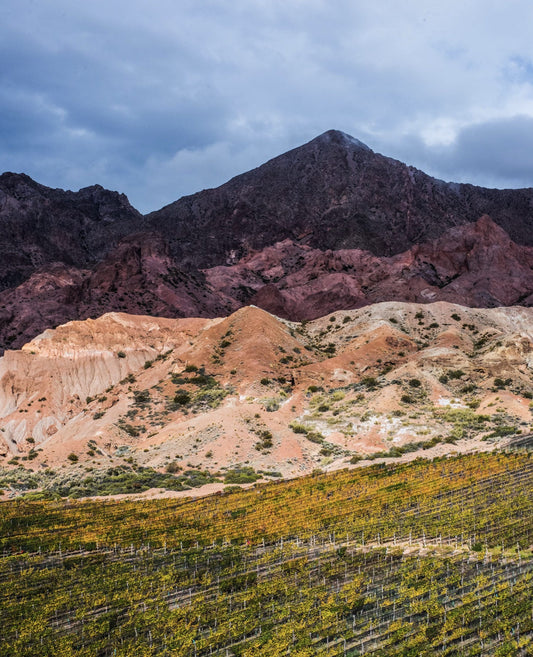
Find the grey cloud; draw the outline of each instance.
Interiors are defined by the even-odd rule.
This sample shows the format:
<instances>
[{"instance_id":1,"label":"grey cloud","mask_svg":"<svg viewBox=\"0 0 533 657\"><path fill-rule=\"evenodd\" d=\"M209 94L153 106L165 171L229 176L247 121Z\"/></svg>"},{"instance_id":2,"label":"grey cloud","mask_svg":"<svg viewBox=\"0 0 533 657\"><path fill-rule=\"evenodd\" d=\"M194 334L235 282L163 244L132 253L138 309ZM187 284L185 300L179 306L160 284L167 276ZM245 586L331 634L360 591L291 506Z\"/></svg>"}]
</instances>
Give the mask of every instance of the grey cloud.
<instances>
[{"instance_id":1,"label":"grey cloud","mask_svg":"<svg viewBox=\"0 0 533 657\"><path fill-rule=\"evenodd\" d=\"M331 128L342 129L381 151L449 179L468 178L477 183L523 184L531 168L525 148L533 119L532 48L527 19L533 11L528 0L513 0L515 13L475 0L471 3L427 1L422 7L418 1L368 3L357 0L236 0L230 4L221 0L93 1L48 0L45 4L28 0L6 0L0 32L0 169L23 170L47 185L76 188L96 182L123 191L145 212L183 195L219 183ZM442 120L462 126L451 146L428 146L422 137L433 123Z\"/></svg>"},{"instance_id":2,"label":"grey cloud","mask_svg":"<svg viewBox=\"0 0 533 657\"><path fill-rule=\"evenodd\" d=\"M458 182L467 182L483 186L504 188L533 187L533 118L525 116L516 116L508 118L478 123L466 127L459 131L455 140L450 145L428 146L417 135L410 135L397 142L388 153L423 170L427 173L446 180ZM381 148L384 144L378 144L377 149Z\"/></svg>"}]
</instances>

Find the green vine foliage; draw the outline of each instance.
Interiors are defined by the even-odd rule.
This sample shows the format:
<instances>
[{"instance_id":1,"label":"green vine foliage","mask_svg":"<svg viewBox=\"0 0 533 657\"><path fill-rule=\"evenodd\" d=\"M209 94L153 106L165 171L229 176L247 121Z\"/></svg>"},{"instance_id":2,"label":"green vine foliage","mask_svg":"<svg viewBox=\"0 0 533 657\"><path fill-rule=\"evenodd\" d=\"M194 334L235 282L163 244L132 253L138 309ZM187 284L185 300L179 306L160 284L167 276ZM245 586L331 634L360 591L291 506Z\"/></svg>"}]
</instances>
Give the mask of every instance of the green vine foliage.
<instances>
[{"instance_id":1,"label":"green vine foliage","mask_svg":"<svg viewBox=\"0 0 533 657\"><path fill-rule=\"evenodd\" d=\"M125 656L179 655L184 657L221 656L408 655L527 655L533 650L532 579L533 462L527 453L500 454L492 453L343 471L237 490L196 500L170 499L137 502L11 501L0 504L0 655Z\"/></svg>"}]
</instances>

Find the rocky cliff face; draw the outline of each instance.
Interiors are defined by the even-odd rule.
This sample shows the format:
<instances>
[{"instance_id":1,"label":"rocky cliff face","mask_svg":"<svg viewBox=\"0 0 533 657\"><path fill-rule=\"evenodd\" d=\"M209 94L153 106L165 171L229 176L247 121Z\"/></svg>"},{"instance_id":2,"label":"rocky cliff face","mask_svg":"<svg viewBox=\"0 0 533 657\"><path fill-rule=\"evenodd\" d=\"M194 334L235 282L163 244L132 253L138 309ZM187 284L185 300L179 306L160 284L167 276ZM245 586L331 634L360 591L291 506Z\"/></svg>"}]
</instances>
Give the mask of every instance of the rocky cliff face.
<instances>
[{"instance_id":1,"label":"rocky cliff face","mask_svg":"<svg viewBox=\"0 0 533 657\"><path fill-rule=\"evenodd\" d=\"M183 198L146 217L152 226L170 236L171 252L184 265L202 268L231 263L249 253L287 239L316 248L333 250L360 248L380 256L389 256L406 250L415 244L435 239L451 227L475 221L483 214L488 214L519 244L533 244L533 190L491 190L468 185L442 182L402 163L375 153L365 145L342 132L331 130L302 146L282 155L251 171L235 178L220 187Z\"/></svg>"},{"instance_id":2,"label":"rocky cliff face","mask_svg":"<svg viewBox=\"0 0 533 657\"><path fill-rule=\"evenodd\" d=\"M438 238L391 257L379 257L360 249L318 250L286 240L246 258L237 265L207 269L206 276L212 288L219 289L226 296L236 298L246 290L252 303L283 317L294 319L313 319L334 310L361 307L375 302L400 300L424 303L442 300L477 307L533 305L533 248L516 245L486 214L474 223L451 228Z\"/></svg>"},{"instance_id":3,"label":"rocky cliff face","mask_svg":"<svg viewBox=\"0 0 533 657\"><path fill-rule=\"evenodd\" d=\"M130 236L121 241L105 258L92 269L81 269L60 263L43 266L22 284L1 294L0 317L0 343L12 349L21 346L43 331L73 319L95 318L111 310L136 314L170 317L216 316L226 314L240 305L222 293L213 289L201 272L184 272L169 256L167 243L157 234L142 233Z\"/></svg>"},{"instance_id":4,"label":"rocky cliff face","mask_svg":"<svg viewBox=\"0 0 533 657\"><path fill-rule=\"evenodd\" d=\"M123 312L169 317L214 317L224 315L250 303L286 319L310 320L338 310L357 308L381 301L404 301L427 303L441 300L477 307L533 305L533 248L515 244L504 231L485 215L476 222L451 228L437 239L417 245L395 256L380 257L361 249L320 250L288 239L245 256L235 264L208 268L200 271L181 269L170 254L167 242L160 235L143 233L126 238L93 269L79 269L58 264L43 268L18 287L4 292L0 309L0 339L10 348L18 347L46 329L73 319L96 318L111 309Z\"/></svg>"},{"instance_id":5,"label":"rocky cliff face","mask_svg":"<svg viewBox=\"0 0 533 657\"><path fill-rule=\"evenodd\" d=\"M125 195L106 190L97 185L74 192L52 189L39 184L24 174L4 173L0 177L0 290L16 286L28 278L38 269L56 262L83 267L96 263L124 236L141 228L143 224L143 218L129 203Z\"/></svg>"}]
</instances>

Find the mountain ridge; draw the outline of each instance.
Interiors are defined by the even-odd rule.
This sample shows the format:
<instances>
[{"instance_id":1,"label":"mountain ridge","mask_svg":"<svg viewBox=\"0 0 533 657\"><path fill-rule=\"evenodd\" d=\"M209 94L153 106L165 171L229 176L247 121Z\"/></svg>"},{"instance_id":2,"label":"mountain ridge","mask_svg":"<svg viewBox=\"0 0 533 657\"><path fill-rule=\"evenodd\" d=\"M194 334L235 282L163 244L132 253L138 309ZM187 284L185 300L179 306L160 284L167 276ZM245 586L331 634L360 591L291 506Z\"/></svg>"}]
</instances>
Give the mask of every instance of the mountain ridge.
<instances>
[{"instance_id":1,"label":"mountain ridge","mask_svg":"<svg viewBox=\"0 0 533 657\"><path fill-rule=\"evenodd\" d=\"M244 304L255 303L291 319L310 319L335 310L390 299L393 292L408 301L452 300L483 306L532 303L530 248L533 244L533 189L493 190L437 180L398 161L373 152L368 146L344 133L331 129L307 143L233 178L220 187L187 196L143 217L130 205L127 197L95 185L74 192L44 187L24 174L5 173L0 176L0 343L0 348L19 347L43 330L73 319L84 319L113 311L181 317L192 315L211 317L232 312ZM477 222L486 215L492 217L483 234L484 249L469 246ZM514 265L513 271L503 256L506 249Z\"/></svg>"}]
</instances>

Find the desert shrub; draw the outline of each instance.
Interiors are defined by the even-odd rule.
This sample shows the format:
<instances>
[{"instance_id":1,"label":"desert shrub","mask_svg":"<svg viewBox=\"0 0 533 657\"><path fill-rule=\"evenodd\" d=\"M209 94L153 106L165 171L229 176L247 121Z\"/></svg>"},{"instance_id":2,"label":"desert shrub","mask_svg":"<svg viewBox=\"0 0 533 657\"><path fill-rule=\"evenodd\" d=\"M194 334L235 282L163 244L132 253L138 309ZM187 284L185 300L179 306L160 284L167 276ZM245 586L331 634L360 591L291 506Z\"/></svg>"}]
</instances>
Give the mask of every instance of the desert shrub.
<instances>
[{"instance_id":1,"label":"desert shrub","mask_svg":"<svg viewBox=\"0 0 533 657\"><path fill-rule=\"evenodd\" d=\"M255 445L256 449L270 449L273 445L273 437L272 433L268 430L261 430L258 434L260 441Z\"/></svg>"},{"instance_id":2,"label":"desert shrub","mask_svg":"<svg viewBox=\"0 0 533 657\"><path fill-rule=\"evenodd\" d=\"M324 441L324 437L320 432L312 431L308 431L306 435L307 439L312 442L315 443L320 444Z\"/></svg>"},{"instance_id":3,"label":"desert shrub","mask_svg":"<svg viewBox=\"0 0 533 657\"><path fill-rule=\"evenodd\" d=\"M465 374L462 370L458 369L456 370L449 370L447 374L450 379L459 379L465 375Z\"/></svg>"},{"instance_id":4,"label":"desert shrub","mask_svg":"<svg viewBox=\"0 0 533 657\"><path fill-rule=\"evenodd\" d=\"M184 370L184 371L188 373L196 372L198 371L198 367L196 365L192 364L187 364Z\"/></svg>"},{"instance_id":5,"label":"desert shrub","mask_svg":"<svg viewBox=\"0 0 533 657\"><path fill-rule=\"evenodd\" d=\"M135 405L142 406L150 402L151 397L150 396L150 392L147 390L138 390L133 392Z\"/></svg>"},{"instance_id":6,"label":"desert shrub","mask_svg":"<svg viewBox=\"0 0 533 657\"><path fill-rule=\"evenodd\" d=\"M498 377L494 379L494 386L498 388L502 389L511 384L512 383L512 379L508 378L504 380Z\"/></svg>"},{"instance_id":7,"label":"desert shrub","mask_svg":"<svg viewBox=\"0 0 533 657\"><path fill-rule=\"evenodd\" d=\"M421 386L421 381L418 379L414 378L410 380L409 381L409 385L414 388L417 388Z\"/></svg>"},{"instance_id":8,"label":"desert shrub","mask_svg":"<svg viewBox=\"0 0 533 657\"><path fill-rule=\"evenodd\" d=\"M294 433L305 434L307 433L309 429L306 425L296 422L292 422L289 426L293 431Z\"/></svg>"},{"instance_id":9,"label":"desert shrub","mask_svg":"<svg viewBox=\"0 0 533 657\"><path fill-rule=\"evenodd\" d=\"M218 384L215 378L211 375L203 373L200 373L195 376L190 378L188 382L199 387L203 387L212 388L217 386Z\"/></svg>"},{"instance_id":10,"label":"desert shrub","mask_svg":"<svg viewBox=\"0 0 533 657\"><path fill-rule=\"evenodd\" d=\"M268 412L274 412L278 410L279 410L280 404L280 400L277 398L270 398L262 400L262 402L264 409Z\"/></svg>"},{"instance_id":11,"label":"desert shrub","mask_svg":"<svg viewBox=\"0 0 533 657\"><path fill-rule=\"evenodd\" d=\"M215 408L219 406L223 399L227 396L228 392L225 388L216 387L218 388L211 388L203 389L197 392L194 396L193 400L195 404L199 404L206 405L210 406L211 408Z\"/></svg>"},{"instance_id":12,"label":"desert shrub","mask_svg":"<svg viewBox=\"0 0 533 657\"><path fill-rule=\"evenodd\" d=\"M117 357L120 358L124 358L126 357L126 353L122 350L117 352Z\"/></svg>"},{"instance_id":13,"label":"desert shrub","mask_svg":"<svg viewBox=\"0 0 533 657\"><path fill-rule=\"evenodd\" d=\"M522 432L517 427L513 426L501 426L495 428L491 433L486 436L487 440L489 438L503 437L516 434Z\"/></svg>"},{"instance_id":14,"label":"desert shrub","mask_svg":"<svg viewBox=\"0 0 533 657\"><path fill-rule=\"evenodd\" d=\"M265 386L269 385L270 381L270 379L265 377L260 380L261 385Z\"/></svg>"},{"instance_id":15,"label":"desert shrub","mask_svg":"<svg viewBox=\"0 0 533 657\"><path fill-rule=\"evenodd\" d=\"M140 432L137 428L130 424L125 424L121 425L121 428L129 435L133 437L138 437Z\"/></svg>"},{"instance_id":16,"label":"desert shrub","mask_svg":"<svg viewBox=\"0 0 533 657\"><path fill-rule=\"evenodd\" d=\"M77 455L76 454L71 452L67 457L67 459L73 463L79 462L78 461L79 459Z\"/></svg>"},{"instance_id":17,"label":"desert shrub","mask_svg":"<svg viewBox=\"0 0 533 657\"><path fill-rule=\"evenodd\" d=\"M187 391L183 390L178 390L175 395L173 400L175 404L182 405L188 405L191 401L191 396Z\"/></svg>"},{"instance_id":18,"label":"desert shrub","mask_svg":"<svg viewBox=\"0 0 533 657\"><path fill-rule=\"evenodd\" d=\"M229 484L234 484L253 483L259 479L260 475L256 473L252 467L246 466L235 468L227 471L224 477L224 483Z\"/></svg>"},{"instance_id":19,"label":"desert shrub","mask_svg":"<svg viewBox=\"0 0 533 657\"><path fill-rule=\"evenodd\" d=\"M456 321L460 321L461 319L461 318L457 313L453 313L451 316L452 319Z\"/></svg>"}]
</instances>

